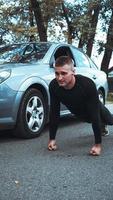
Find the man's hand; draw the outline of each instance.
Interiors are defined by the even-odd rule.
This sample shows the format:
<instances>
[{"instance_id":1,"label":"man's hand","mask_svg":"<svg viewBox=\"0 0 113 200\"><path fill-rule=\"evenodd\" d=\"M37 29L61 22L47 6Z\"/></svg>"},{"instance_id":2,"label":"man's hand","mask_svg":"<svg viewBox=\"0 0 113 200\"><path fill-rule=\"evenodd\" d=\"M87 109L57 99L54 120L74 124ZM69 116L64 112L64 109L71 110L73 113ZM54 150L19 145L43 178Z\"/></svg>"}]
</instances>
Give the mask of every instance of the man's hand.
<instances>
[{"instance_id":1,"label":"man's hand","mask_svg":"<svg viewBox=\"0 0 113 200\"><path fill-rule=\"evenodd\" d=\"M101 153L101 144L96 144L91 148L90 153L90 155L97 156L99 156Z\"/></svg>"},{"instance_id":2,"label":"man's hand","mask_svg":"<svg viewBox=\"0 0 113 200\"><path fill-rule=\"evenodd\" d=\"M56 140L50 140L48 144L48 150L53 151L51 150L56 150L57 149Z\"/></svg>"}]
</instances>

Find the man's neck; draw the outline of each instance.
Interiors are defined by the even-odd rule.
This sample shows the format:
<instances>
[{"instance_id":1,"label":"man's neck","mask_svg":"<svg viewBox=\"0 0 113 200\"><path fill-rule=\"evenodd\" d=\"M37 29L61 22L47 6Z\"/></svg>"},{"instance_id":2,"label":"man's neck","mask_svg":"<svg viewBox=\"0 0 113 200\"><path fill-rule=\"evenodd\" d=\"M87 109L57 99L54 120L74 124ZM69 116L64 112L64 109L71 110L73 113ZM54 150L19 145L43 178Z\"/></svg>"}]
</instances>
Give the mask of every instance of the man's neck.
<instances>
[{"instance_id":1,"label":"man's neck","mask_svg":"<svg viewBox=\"0 0 113 200\"><path fill-rule=\"evenodd\" d=\"M65 87L63 88L68 89L72 89L75 85L76 79L74 75L70 83Z\"/></svg>"}]
</instances>

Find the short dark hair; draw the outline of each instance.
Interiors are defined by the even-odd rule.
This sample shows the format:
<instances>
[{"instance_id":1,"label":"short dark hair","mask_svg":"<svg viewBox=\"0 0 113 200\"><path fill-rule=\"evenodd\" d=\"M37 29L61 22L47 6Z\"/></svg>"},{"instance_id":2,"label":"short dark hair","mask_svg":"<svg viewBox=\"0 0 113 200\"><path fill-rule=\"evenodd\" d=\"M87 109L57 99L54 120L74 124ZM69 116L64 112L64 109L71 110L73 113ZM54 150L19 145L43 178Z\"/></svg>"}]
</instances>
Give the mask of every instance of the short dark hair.
<instances>
[{"instance_id":1,"label":"short dark hair","mask_svg":"<svg viewBox=\"0 0 113 200\"><path fill-rule=\"evenodd\" d=\"M73 65L73 63L72 59L68 56L61 56L57 58L55 62L55 67L63 66L67 64L69 65Z\"/></svg>"}]
</instances>

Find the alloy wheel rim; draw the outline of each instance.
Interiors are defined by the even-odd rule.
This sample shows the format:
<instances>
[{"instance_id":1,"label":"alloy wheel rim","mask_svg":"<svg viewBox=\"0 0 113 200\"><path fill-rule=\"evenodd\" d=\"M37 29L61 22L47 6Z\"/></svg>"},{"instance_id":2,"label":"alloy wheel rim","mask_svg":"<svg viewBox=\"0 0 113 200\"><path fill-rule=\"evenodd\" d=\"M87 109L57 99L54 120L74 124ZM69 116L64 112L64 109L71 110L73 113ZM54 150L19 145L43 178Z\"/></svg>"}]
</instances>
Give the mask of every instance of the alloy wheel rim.
<instances>
[{"instance_id":1,"label":"alloy wheel rim","mask_svg":"<svg viewBox=\"0 0 113 200\"><path fill-rule=\"evenodd\" d=\"M39 131L39 130L41 127L43 123L44 117L44 110L42 102L40 98L36 96L33 96L33 98L32 96L28 102L26 109L26 118L27 124L30 130L35 133L35 132Z\"/></svg>"}]
</instances>

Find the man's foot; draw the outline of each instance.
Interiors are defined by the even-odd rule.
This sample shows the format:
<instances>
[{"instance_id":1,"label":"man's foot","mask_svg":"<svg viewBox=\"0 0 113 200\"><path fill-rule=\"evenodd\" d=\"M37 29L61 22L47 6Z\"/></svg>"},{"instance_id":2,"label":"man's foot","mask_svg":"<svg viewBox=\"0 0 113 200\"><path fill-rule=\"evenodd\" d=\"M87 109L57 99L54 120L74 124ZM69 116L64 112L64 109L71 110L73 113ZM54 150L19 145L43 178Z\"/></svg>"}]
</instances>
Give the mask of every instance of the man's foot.
<instances>
[{"instance_id":1,"label":"man's foot","mask_svg":"<svg viewBox=\"0 0 113 200\"><path fill-rule=\"evenodd\" d=\"M109 134L109 130L107 126L108 125L104 126L103 130L102 128L102 134L101 132L102 136L108 136Z\"/></svg>"},{"instance_id":2,"label":"man's foot","mask_svg":"<svg viewBox=\"0 0 113 200\"><path fill-rule=\"evenodd\" d=\"M54 140L50 140L48 144L48 150L52 151L57 149L56 141Z\"/></svg>"},{"instance_id":3,"label":"man's foot","mask_svg":"<svg viewBox=\"0 0 113 200\"><path fill-rule=\"evenodd\" d=\"M101 144L96 144L91 148L90 153L90 155L95 156L99 156L101 153Z\"/></svg>"}]
</instances>

